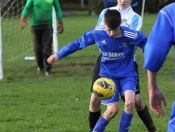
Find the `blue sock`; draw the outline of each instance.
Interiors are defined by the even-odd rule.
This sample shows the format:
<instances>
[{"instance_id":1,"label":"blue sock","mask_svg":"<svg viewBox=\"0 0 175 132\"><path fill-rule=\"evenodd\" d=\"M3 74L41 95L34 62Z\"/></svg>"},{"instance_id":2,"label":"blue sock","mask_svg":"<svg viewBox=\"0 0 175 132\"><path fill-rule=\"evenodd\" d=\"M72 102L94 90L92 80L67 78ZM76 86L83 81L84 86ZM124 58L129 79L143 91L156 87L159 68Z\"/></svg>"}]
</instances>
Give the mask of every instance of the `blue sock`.
<instances>
[{"instance_id":1,"label":"blue sock","mask_svg":"<svg viewBox=\"0 0 175 132\"><path fill-rule=\"evenodd\" d=\"M133 116L133 114L128 114L124 111L123 110L122 116L120 121L120 125L119 132L128 132L130 127Z\"/></svg>"},{"instance_id":2,"label":"blue sock","mask_svg":"<svg viewBox=\"0 0 175 132\"><path fill-rule=\"evenodd\" d=\"M104 116L100 116L100 119L99 117L98 121L95 126L92 132L103 132L104 131L106 126L108 125L109 121L107 121L107 120L102 117Z\"/></svg>"}]
</instances>

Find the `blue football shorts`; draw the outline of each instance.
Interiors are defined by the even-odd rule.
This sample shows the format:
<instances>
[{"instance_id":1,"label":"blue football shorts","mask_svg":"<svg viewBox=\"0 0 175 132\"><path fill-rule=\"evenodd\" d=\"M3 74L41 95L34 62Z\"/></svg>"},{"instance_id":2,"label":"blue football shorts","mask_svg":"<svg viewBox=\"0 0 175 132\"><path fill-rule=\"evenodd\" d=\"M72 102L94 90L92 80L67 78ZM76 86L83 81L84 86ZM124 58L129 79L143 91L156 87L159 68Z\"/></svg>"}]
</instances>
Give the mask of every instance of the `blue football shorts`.
<instances>
[{"instance_id":1,"label":"blue football shorts","mask_svg":"<svg viewBox=\"0 0 175 132\"><path fill-rule=\"evenodd\" d=\"M124 95L125 91L130 90L134 91L134 93L137 85L137 77L126 77L124 78L117 79L111 78L114 82L116 87L116 89L115 94L109 99L105 100L101 100L101 104L104 104L105 105L117 102L119 102L119 93L122 97Z\"/></svg>"}]
</instances>

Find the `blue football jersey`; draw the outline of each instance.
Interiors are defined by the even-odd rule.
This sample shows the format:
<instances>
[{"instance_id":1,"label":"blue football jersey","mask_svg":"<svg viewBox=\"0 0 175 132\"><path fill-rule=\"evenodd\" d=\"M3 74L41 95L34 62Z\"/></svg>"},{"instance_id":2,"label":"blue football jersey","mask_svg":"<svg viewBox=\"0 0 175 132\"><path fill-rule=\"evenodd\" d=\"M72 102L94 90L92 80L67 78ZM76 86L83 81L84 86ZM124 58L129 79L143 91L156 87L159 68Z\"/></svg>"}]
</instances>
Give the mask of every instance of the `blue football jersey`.
<instances>
[{"instance_id":1,"label":"blue football jersey","mask_svg":"<svg viewBox=\"0 0 175 132\"><path fill-rule=\"evenodd\" d=\"M116 78L118 77L122 77L137 76L134 66L134 46L137 46L143 49L146 42L147 38L142 32L134 30L132 30L126 27L122 26L120 27L122 31L122 36L117 38L110 37L105 29L106 28L102 25L103 26L99 26L94 29L89 31L82 35L82 38L77 40L73 41L66 46L61 49L57 54L60 59L76 51L86 47L90 45L95 44L98 46L101 53L102 54L101 59L100 76L112 77Z\"/></svg>"},{"instance_id":2,"label":"blue football jersey","mask_svg":"<svg viewBox=\"0 0 175 132\"><path fill-rule=\"evenodd\" d=\"M165 7L159 12L158 17L153 27L147 42L145 46L144 53L144 68L153 72L158 72L159 70L162 66L170 49L175 43L175 18L174 20L175 14L175 3L173 3ZM172 110L169 122L168 123L168 131L166 132L174 132L175 130L175 103L174 101L172 108Z\"/></svg>"},{"instance_id":3,"label":"blue football jersey","mask_svg":"<svg viewBox=\"0 0 175 132\"><path fill-rule=\"evenodd\" d=\"M148 38L148 40L145 46L144 53L144 68L149 70L153 72L157 72L162 66L170 49L175 42L175 17L175 3L171 4L162 9L159 13L156 21Z\"/></svg>"}]
</instances>

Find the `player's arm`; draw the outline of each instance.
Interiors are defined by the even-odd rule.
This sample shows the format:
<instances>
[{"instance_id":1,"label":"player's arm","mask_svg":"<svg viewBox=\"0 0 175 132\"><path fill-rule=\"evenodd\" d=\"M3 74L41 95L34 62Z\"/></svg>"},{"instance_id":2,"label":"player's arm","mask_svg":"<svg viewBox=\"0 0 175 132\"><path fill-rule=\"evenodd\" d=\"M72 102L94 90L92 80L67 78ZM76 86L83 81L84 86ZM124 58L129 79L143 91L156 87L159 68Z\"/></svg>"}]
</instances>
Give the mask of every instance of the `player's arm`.
<instances>
[{"instance_id":1,"label":"player's arm","mask_svg":"<svg viewBox=\"0 0 175 132\"><path fill-rule=\"evenodd\" d=\"M23 17L28 17L29 13L29 12L33 6L33 0L27 0L27 1L23 9L22 14Z\"/></svg>"},{"instance_id":2,"label":"player's arm","mask_svg":"<svg viewBox=\"0 0 175 132\"><path fill-rule=\"evenodd\" d=\"M58 23L57 29L59 34L62 34L64 31L64 29L62 17L62 11L59 3L58 0L54 0L53 3L55 10Z\"/></svg>"},{"instance_id":3,"label":"player's arm","mask_svg":"<svg viewBox=\"0 0 175 132\"><path fill-rule=\"evenodd\" d=\"M169 15L161 10L158 15L156 22L153 27L147 42L145 47L144 60L144 68L147 69L148 77L148 82L149 98L150 106L152 110L156 113L160 115L164 114L164 111L162 107L162 103L163 101L165 107L166 105L166 100L164 96L157 86L156 78L156 74L162 66L169 51L172 45L173 39L173 26L171 22L171 19L169 19Z\"/></svg>"},{"instance_id":4,"label":"player's arm","mask_svg":"<svg viewBox=\"0 0 175 132\"><path fill-rule=\"evenodd\" d=\"M164 12L160 12L157 19L155 24L154 25L144 49L144 68L153 72L157 72L160 69L164 62L169 51L173 44L173 37L174 37L172 33L173 33L173 28L170 19L168 19L168 15Z\"/></svg>"},{"instance_id":5,"label":"player's arm","mask_svg":"<svg viewBox=\"0 0 175 132\"><path fill-rule=\"evenodd\" d=\"M88 32L84 33L80 39L70 42L69 44L65 46L61 49L60 50L60 51L56 53L59 59L63 59L62 58L67 56L77 51L78 50L80 50L90 45L95 44L95 41L93 33L94 30L89 30Z\"/></svg>"},{"instance_id":6,"label":"player's arm","mask_svg":"<svg viewBox=\"0 0 175 132\"><path fill-rule=\"evenodd\" d=\"M20 20L20 28L23 29L25 27L26 23L26 18L28 17L29 13L29 12L31 9L33 5L33 4L32 0L27 0L27 1L23 9L22 14Z\"/></svg>"},{"instance_id":7,"label":"player's arm","mask_svg":"<svg viewBox=\"0 0 175 132\"><path fill-rule=\"evenodd\" d=\"M57 55L58 54L54 54L50 56L47 60L47 62L50 64L52 64L60 59L58 57Z\"/></svg>"},{"instance_id":8,"label":"player's arm","mask_svg":"<svg viewBox=\"0 0 175 132\"><path fill-rule=\"evenodd\" d=\"M135 29L135 31L133 30L135 34L136 38L135 37L134 41L131 42L131 44L139 47L143 50L144 50L145 45L147 41L147 37L144 33L140 31L136 31Z\"/></svg>"},{"instance_id":9,"label":"player's arm","mask_svg":"<svg viewBox=\"0 0 175 132\"><path fill-rule=\"evenodd\" d=\"M135 30L140 31L142 26L142 18L138 15L135 14L131 21L130 28L130 29L134 29Z\"/></svg>"},{"instance_id":10,"label":"player's arm","mask_svg":"<svg viewBox=\"0 0 175 132\"><path fill-rule=\"evenodd\" d=\"M155 113L159 115L163 115L164 113L164 111L162 105L162 101L165 107L166 105L167 107L167 103L165 98L163 94L159 89L159 88L157 84L156 77L157 73L149 71L150 70L147 70L148 82L149 99L149 102L151 110L155 112Z\"/></svg>"},{"instance_id":11,"label":"player's arm","mask_svg":"<svg viewBox=\"0 0 175 132\"><path fill-rule=\"evenodd\" d=\"M53 3L53 5L55 9L57 20L62 20L62 11L59 3L58 0L54 0Z\"/></svg>"},{"instance_id":12,"label":"player's arm","mask_svg":"<svg viewBox=\"0 0 175 132\"><path fill-rule=\"evenodd\" d=\"M51 55L47 60L48 63L51 64L59 60L59 59L63 59L62 58L67 56L77 51L78 50L80 50L86 47L95 43L95 41L93 33L94 30L91 30L87 32L82 35L82 38L71 42L67 45L60 49L60 51L55 54Z\"/></svg>"}]
</instances>

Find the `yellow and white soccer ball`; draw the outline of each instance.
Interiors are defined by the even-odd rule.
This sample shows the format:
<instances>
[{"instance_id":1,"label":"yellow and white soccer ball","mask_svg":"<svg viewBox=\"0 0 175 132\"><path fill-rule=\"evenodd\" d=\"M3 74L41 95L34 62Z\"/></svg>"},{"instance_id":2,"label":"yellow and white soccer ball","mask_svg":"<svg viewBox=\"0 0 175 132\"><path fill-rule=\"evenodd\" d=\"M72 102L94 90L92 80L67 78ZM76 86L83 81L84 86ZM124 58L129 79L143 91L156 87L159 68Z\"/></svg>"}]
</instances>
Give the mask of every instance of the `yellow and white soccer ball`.
<instances>
[{"instance_id":1,"label":"yellow and white soccer ball","mask_svg":"<svg viewBox=\"0 0 175 132\"><path fill-rule=\"evenodd\" d=\"M115 84L112 80L108 78L103 77L98 79L94 82L93 87L93 92L98 99L102 100L106 100L110 98L115 94L116 88Z\"/></svg>"}]
</instances>

